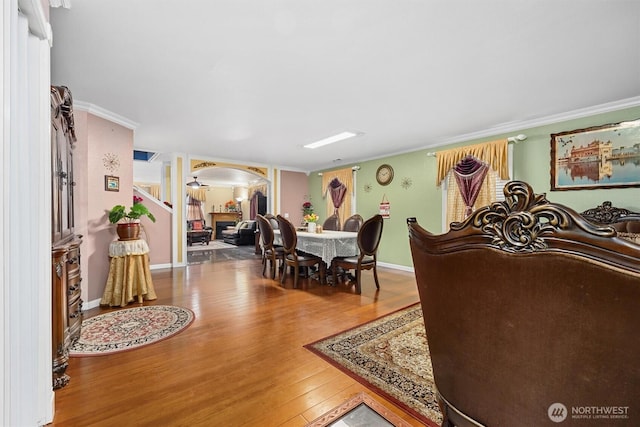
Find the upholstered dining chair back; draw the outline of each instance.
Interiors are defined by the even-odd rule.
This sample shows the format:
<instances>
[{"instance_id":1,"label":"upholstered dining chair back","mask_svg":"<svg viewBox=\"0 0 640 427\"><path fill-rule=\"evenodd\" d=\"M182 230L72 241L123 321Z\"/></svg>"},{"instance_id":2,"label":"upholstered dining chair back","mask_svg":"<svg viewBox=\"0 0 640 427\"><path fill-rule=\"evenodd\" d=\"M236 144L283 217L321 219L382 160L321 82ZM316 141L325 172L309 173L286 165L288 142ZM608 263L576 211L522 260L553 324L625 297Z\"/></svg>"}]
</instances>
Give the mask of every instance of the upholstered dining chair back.
<instances>
[{"instance_id":1,"label":"upholstered dining chair back","mask_svg":"<svg viewBox=\"0 0 640 427\"><path fill-rule=\"evenodd\" d=\"M297 288L298 280L300 273L300 267L307 268L317 265L321 284L325 284L326 267L321 257L309 254L300 253L296 250L297 242L297 235L296 230L292 223L278 214L277 218L279 225L281 237L284 249L284 259L285 267L281 279L281 283L285 282L287 274L287 267L291 267L294 275L294 288Z\"/></svg>"},{"instance_id":2,"label":"upholstered dining chair back","mask_svg":"<svg viewBox=\"0 0 640 427\"><path fill-rule=\"evenodd\" d=\"M263 215L257 214L256 219L260 233L260 237L263 248L271 248L273 245L274 237L274 233L270 223Z\"/></svg>"},{"instance_id":3,"label":"upholstered dining chair back","mask_svg":"<svg viewBox=\"0 0 640 427\"><path fill-rule=\"evenodd\" d=\"M408 220L409 238L435 383L444 419L442 426L507 426L586 425L595 420L573 419L574 414L583 415L593 408L619 408L626 420L640 420L640 340L637 335L640 328L640 246L616 237L612 228L594 226L568 207L546 201L545 194L534 194L529 184L513 181L504 186L505 200L478 209L462 222L453 222L447 234L435 235L422 228L413 217ZM620 420L603 419L601 425L614 425Z\"/></svg>"},{"instance_id":4,"label":"upholstered dining chair back","mask_svg":"<svg viewBox=\"0 0 640 427\"><path fill-rule=\"evenodd\" d=\"M384 220L381 215L377 214L365 221L358 232L358 244L361 254L376 257L382 234Z\"/></svg>"},{"instance_id":5,"label":"upholstered dining chair back","mask_svg":"<svg viewBox=\"0 0 640 427\"><path fill-rule=\"evenodd\" d=\"M268 213L264 215L264 218L268 220L271 225L272 229L279 229L279 225L277 219L275 215Z\"/></svg>"},{"instance_id":6,"label":"upholstered dining chair back","mask_svg":"<svg viewBox=\"0 0 640 427\"><path fill-rule=\"evenodd\" d=\"M344 224L342 228L342 231L354 232L358 232L363 224L364 220L362 216L358 214L355 214L345 220Z\"/></svg>"},{"instance_id":7,"label":"upholstered dining chair back","mask_svg":"<svg viewBox=\"0 0 640 427\"><path fill-rule=\"evenodd\" d=\"M368 270L372 269L376 288L380 288L377 272L377 251L381 238L383 227L383 217L378 214L365 221L358 232L357 241L359 249L359 255L348 257L335 257L332 263L332 272L334 283L337 283L338 277L338 270L341 269L345 272L349 270L355 270L356 276L355 284L356 286L356 293L361 294L361 282L362 270Z\"/></svg>"},{"instance_id":8,"label":"upholstered dining chair back","mask_svg":"<svg viewBox=\"0 0 640 427\"><path fill-rule=\"evenodd\" d=\"M339 218L337 214L333 214L326 219L323 224L322 227L323 230L327 230L340 231L340 223Z\"/></svg>"},{"instance_id":9,"label":"upholstered dining chair back","mask_svg":"<svg viewBox=\"0 0 640 427\"><path fill-rule=\"evenodd\" d=\"M297 244L297 234L295 228L291 222L278 214L277 218L283 247L286 253L295 253Z\"/></svg>"},{"instance_id":10,"label":"upholstered dining chair back","mask_svg":"<svg viewBox=\"0 0 640 427\"><path fill-rule=\"evenodd\" d=\"M283 260L284 256L284 251L282 247L274 247L274 231L269 221L263 216L257 213L256 218L258 225L262 247L263 263L263 269L262 274L265 275L267 261L269 261L271 270L271 278L274 279L275 277L276 264L278 259Z\"/></svg>"}]
</instances>

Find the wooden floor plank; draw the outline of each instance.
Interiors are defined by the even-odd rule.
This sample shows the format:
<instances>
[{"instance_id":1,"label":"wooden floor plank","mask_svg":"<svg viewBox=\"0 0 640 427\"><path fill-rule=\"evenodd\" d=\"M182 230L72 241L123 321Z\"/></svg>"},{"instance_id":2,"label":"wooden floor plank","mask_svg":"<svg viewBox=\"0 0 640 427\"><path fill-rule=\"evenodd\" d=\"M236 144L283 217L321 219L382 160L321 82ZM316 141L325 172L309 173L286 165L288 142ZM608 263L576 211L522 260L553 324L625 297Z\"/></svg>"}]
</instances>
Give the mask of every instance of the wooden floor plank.
<instances>
[{"instance_id":1,"label":"wooden floor plank","mask_svg":"<svg viewBox=\"0 0 640 427\"><path fill-rule=\"evenodd\" d=\"M56 411L53 426L104 425L149 425L302 426L361 391L373 396L416 426L420 423L306 349L304 345L356 326L417 302L418 296L413 273L379 268L380 290L376 291L371 274L363 273L362 295L355 294L352 285L322 286L313 279L303 279L299 289L292 289L290 281L283 288L279 282L262 277L262 267L258 256L255 260L231 261L192 265L185 268L153 271L153 277L158 299L144 305L175 305L192 309L196 318L188 329L169 339L135 350L99 357L71 358L68 370L71 380L68 386L56 392ZM85 318L108 311L102 307L87 311Z\"/></svg>"}]
</instances>

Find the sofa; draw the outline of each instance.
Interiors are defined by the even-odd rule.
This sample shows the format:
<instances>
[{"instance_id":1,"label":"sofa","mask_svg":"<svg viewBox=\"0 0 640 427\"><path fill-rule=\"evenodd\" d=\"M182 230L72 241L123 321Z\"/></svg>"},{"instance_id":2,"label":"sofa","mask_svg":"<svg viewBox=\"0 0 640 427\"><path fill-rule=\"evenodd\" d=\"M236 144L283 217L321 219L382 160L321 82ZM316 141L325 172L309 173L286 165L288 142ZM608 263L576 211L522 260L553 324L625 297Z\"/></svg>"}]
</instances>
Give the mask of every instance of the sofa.
<instances>
[{"instance_id":1,"label":"sofa","mask_svg":"<svg viewBox=\"0 0 640 427\"><path fill-rule=\"evenodd\" d=\"M610 201L606 201L594 208L588 209L580 214L584 218L597 225L603 227L613 227L617 232L617 236L626 239L640 245L640 213L626 209L613 206Z\"/></svg>"},{"instance_id":2,"label":"sofa","mask_svg":"<svg viewBox=\"0 0 640 427\"><path fill-rule=\"evenodd\" d=\"M222 237L224 242L235 245L254 245L256 236L257 222L254 220L244 220L237 223L235 227L231 227L225 230L222 230Z\"/></svg>"},{"instance_id":3,"label":"sofa","mask_svg":"<svg viewBox=\"0 0 640 427\"><path fill-rule=\"evenodd\" d=\"M452 223L448 233L436 235L422 228L415 218L408 218L409 239L437 394L443 415L443 426L530 426L559 425L568 426L601 425L636 425L640 419L640 340L637 335L640 328L640 246L619 237L613 228L595 225L570 208L549 202L544 194L535 194L528 184L512 180L505 187L506 200L479 209L461 223Z\"/></svg>"}]
</instances>

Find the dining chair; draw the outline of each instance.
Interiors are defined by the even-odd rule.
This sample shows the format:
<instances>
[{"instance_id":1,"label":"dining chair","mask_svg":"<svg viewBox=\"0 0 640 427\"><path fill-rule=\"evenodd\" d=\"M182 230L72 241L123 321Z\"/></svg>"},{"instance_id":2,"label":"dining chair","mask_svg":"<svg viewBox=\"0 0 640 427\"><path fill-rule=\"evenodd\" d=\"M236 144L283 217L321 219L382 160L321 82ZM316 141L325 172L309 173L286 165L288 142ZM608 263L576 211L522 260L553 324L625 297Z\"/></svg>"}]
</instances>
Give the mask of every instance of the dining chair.
<instances>
[{"instance_id":1,"label":"dining chair","mask_svg":"<svg viewBox=\"0 0 640 427\"><path fill-rule=\"evenodd\" d=\"M326 219L323 224L322 227L323 230L327 230L340 231L340 223L339 218L337 214L333 214Z\"/></svg>"},{"instance_id":2,"label":"dining chair","mask_svg":"<svg viewBox=\"0 0 640 427\"><path fill-rule=\"evenodd\" d=\"M278 214L277 219L279 225L280 233L284 249L284 268L281 277L281 283L284 284L287 274L288 267L293 268L294 273L294 288L297 288L300 267L311 267L317 264L320 276L320 283L323 284L326 282L325 277L325 265L321 257L308 254L299 253L296 249L297 243L297 236L296 229L290 221Z\"/></svg>"},{"instance_id":3,"label":"dining chair","mask_svg":"<svg viewBox=\"0 0 640 427\"><path fill-rule=\"evenodd\" d=\"M280 264L278 268L281 273L284 263L284 248L280 246L274 246L274 231L269 221L263 216L257 213L256 218L259 230L262 248L262 257L263 267L262 274L264 277L268 261L270 263L271 279L275 279L276 265L277 261L280 260Z\"/></svg>"},{"instance_id":4,"label":"dining chair","mask_svg":"<svg viewBox=\"0 0 640 427\"><path fill-rule=\"evenodd\" d=\"M361 227L362 226L364 221L361 215L357 214L355 214L345 220L344 224L342 228L342 231L354 232L358 232Z\"/></svg>"},{"instance_id":5,"label":"dining chair","mask_svg":"<svg viewBox=\"0 0 640 427\"><path fill-rule=\"evenodd\" d=\"M357 241L360 252L358 256L346 257L336 257L332 262L332 271L333 283L337 285L337 274L339 267L346 271L354 268L356 275L356 290L357 294L361 294L361 274L362 270L368 270L372 269L377 290L380 288L377 273L377 252L381 237L383 228L383 217L378 214L364 222L358 233Z\"/></svg>"}]
</instances>

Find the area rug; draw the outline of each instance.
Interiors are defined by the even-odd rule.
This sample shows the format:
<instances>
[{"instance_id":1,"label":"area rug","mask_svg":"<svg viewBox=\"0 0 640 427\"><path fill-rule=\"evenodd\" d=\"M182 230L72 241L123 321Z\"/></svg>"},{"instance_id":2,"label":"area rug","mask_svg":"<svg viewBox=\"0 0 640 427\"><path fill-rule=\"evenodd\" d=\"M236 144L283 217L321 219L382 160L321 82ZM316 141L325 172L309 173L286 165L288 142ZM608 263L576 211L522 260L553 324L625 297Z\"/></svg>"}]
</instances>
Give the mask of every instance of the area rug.
<instances>
[{"instance_id":1,"label":"area rug","mask_svg":"<svg viewBox=\"0 0 640 427\"><path fill-rule=\"evenodd\" d=\"M441 425L442 417L438 405L421 309L418 303L411 306L365 324L305 346L308 349L382 396L390 400L426 424L434 427Z\"/></svg>"},{"instance_id":2,"label":"area rug","mask_svg":"<svg viewBox=\"0 0 640 427\"><path fill-rule=\"evenodd\" d=\"M187 252L193 252L211 250L236 248L238 246L223 242L222 240L211 240L209 244L205 244L197 243L187 247Z\"/></svg>"},{"instance_id":3,"label":"area rug","mask_svg":"<svg viewBox=\"0 0 640 427\"><path fill-rule=\"evenodd\" d=\"M80 338L70 347L70 357L99 356L129 350L152 344L175 335L188 327L194 319L193 311L181 307L160 305L154 305L117 310L96 316L83 321Z\"/></svg>"}]
</instances>

